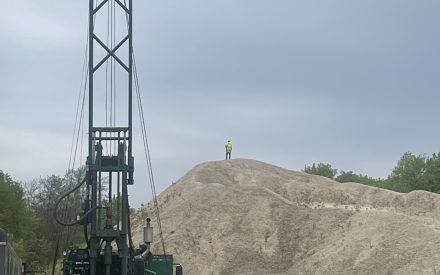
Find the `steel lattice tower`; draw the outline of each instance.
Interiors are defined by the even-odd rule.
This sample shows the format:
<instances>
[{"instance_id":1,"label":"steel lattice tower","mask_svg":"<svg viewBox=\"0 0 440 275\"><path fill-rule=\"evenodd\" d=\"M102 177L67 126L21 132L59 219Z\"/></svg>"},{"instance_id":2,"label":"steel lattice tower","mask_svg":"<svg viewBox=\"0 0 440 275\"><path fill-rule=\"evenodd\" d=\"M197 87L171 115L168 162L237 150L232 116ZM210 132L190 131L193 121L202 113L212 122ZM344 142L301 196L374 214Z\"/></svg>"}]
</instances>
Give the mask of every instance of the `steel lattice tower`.
<instances>
[{"instance_id":1,"label":"steel lattice tower","mask_svg":"<svg viewBox=\"0 0 440 275\"><path fill-rule=\"evenodd\" d=\"M105 265L106 269L114 268L115 264L111 244L116 241L118 249L117 253L121 261L120 268L121 274L125 275L129 273L132 250L130 239L129 211L127 185L133 184L134 160L132 154L132 105L133 71L132 22L133 12L132 0L123 3L119 0L104 0L95 6L95 0L89 0L89 13L88 48L89 61L88 65L89 117L87 172L87 190L88 202L86 208L91 209L96 208L87 221L91 225L89 243L90 265L90 275L97 275L98 265ZM94 107L95 75L98 69L109 60L113 60L128 76L128 85L123 95L128 99L128 120L121 126L106 127L94 126ZM126 32L121 40L109 47L97 34L95 26L95 17L100 10L110 4L124 13L127 20ZM95 47L99 47L106 52L106 56L97 62L94 59ZM128 44L128 62L124 62L121 57L122 46ZM97 263L102 244L105 243L104 254L104 263ZM106 185L108 189L108 204L104 206L102 192ZM107 145L117 149L114 155L106 153L103 149ZM117 221L113 216L112 209L116 205L117 211ZM112 190L112 184L117 184L117 190ZM116 202L112 202L112 197L117 197ZM104 180L108 176L108 183ZM105 212L105 221L102 220Z\"/></svg>"}]
</instances>

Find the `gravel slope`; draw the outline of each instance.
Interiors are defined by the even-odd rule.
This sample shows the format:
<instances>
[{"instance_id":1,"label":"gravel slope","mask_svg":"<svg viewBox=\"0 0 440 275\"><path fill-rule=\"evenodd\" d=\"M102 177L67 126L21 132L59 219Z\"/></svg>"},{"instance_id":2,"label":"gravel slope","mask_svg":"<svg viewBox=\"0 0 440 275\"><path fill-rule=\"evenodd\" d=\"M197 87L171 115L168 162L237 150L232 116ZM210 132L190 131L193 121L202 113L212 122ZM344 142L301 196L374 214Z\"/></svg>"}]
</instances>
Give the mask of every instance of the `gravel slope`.
<instances>
[{"instance_id":1,"label":"gravel slope","mask_svg":"<svg viewBox=\"0 0 440 275\"><path fill-rule=\"evenodd\" d=\"M440 195L419 191L404 194L354 183L338 183L323 177L288 170L261 162L247 159L234 159L227 161L216 161L203 163L195 167L179 180L159 195L160 212L167 250L175 255L176 261L183 265L185 274L387 274L440 274ZM137 211L139 217L148 212L155 226L155 251L160 252L159 237L151 201L144 208ZM142 222L135 218L133 222L135 244L141 242Z\"/></svg>"}]
</instances>

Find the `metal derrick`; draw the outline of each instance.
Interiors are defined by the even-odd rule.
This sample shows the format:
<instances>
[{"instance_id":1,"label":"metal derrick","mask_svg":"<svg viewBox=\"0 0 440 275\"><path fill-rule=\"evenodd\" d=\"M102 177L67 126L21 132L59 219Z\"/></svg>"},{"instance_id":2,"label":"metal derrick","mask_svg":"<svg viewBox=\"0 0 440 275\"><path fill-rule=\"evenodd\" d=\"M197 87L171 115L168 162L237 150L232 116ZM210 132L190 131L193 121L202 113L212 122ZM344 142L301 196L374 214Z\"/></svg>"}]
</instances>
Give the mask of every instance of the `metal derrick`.
<instances>
[{"instance_id":1,"label":"metal derrick","mask_svg":"<svg viewBox=\"0 0 440 275\"><path fill-rule=\"evenodd\" d=\"M162 234L147 139L134 57L132 40L133 34L132 28L133 22L133 0L103 0L99 3L95 0L89 0L88 55L88 102L89 106L88 155L86 162L87 172L84 180L60 198L55 207L55 218L61 225L70 226L78 224L83 225L87 248L83 250L73 246L65 256L63 270L64 274L109 275L119 274L126 275L138 275L151 274L172 275L173 256L165 253L165 247ZM150 245L152 241L152 230L149 219L144 229L144 243L138 248L134 248L131 238L131 229L128 196L128 185L134 185L133 133L133 80L134 78L148 171L152 189L163 249L163 255L153 255L150 250ZM116 92L112 79L117 64L127 76L127 85L123 90L123 95L127 100L127 111L125 123L116 125L115 114L116 104L111 102L110 126L107 119L107 69L110 61L111 93ZM84 203L84 214L76 222L68 223L59 220L56 210L62 200L79 188L86 183L86 197ZM107 42L97 33L95 18L104 7L108 8L108 16L115 16L116 9L124 14L126 26L126 31L120 40L116 42L115 29L115 18L111 17L111 40L109 44L109 24L107 28ZM95 95L99 92L96 86L98 78L94 77L106 63L106 115L105 126L98 125L94 118ZM124 45L127 45L128 62L124 62L120 54ZM94 54L97 50L105 51L105 56L95 62ZM175 271L182 275L180 264Z\"/></svg>"}]
</instances>

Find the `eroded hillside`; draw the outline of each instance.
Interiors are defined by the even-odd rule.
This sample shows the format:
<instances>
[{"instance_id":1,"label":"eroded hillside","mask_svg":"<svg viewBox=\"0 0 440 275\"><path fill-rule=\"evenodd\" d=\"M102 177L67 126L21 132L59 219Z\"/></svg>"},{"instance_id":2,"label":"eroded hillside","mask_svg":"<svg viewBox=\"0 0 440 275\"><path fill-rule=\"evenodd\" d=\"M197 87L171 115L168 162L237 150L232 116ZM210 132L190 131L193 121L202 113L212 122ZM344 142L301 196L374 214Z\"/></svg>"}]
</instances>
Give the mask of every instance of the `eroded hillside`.
<instances>
[{"instance_id":1,"label":"eroded hillside","mask_svg":"<svg viewBox=\"0 0 440 275\"><path fill-rule=\"evenodd\" d=\"M167 250L175 255L177 261L184 266L185 274L373 274L440 274L440 195L419 191L403 194L355 183L338 183L326 178L288 170L254 160L236 159L235 160L206 162L195 167L178 181L163 192L158 197ZM149 212L156 228L155 251L161 252L152 202L138 212ZM134 220L134 243L141 242L142 222Z\"/></svg>"}]
</instances>

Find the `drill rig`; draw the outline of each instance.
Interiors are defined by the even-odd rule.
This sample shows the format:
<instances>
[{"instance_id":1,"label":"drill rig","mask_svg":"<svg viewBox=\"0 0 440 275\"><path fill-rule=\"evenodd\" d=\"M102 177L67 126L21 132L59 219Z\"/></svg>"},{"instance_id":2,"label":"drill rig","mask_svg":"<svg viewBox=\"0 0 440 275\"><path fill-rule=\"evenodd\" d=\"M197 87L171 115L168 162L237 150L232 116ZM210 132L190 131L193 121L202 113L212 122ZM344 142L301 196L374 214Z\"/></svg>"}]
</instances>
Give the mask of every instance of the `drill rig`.
<instances>
[{"instance_id":1,"label":"drill rig","mask_svg":"<svg viewBox=\"0 0 440 275\"><path fill-rule=\"evenodd\" d=\"M133 0L89 0L88 57L88 154L86 162L87 168L85 178L76 186L60 198L56 204L54 214L56 220L64 226L83 225L87 248L80 248L72 246L70 250L64 253L63 274L104 275L139 275L150 274L173 275L173 255L167 254L155 255L151 253L150 248L153 236L153 229L148 218L144 230L144 242L138 248L134 248L131 237L130 215L128 197L128 186L134 184L133 130L133 95L134 61L132 41L133 9ZM124 122L116 126L115 119L109 126L106 119L105 126L99 126L94 119L95 95L100 92L96 84L95 74L111 61L111 68L118 66L125 76L127 81L123 90L118 92L118 99L126 97L126 105L120 109L125 110ZM86 197L84 202L83 213L76 221L69 223L60 220L57 210L62 200L84 185ZM124 34L119 41L114 34L110 43L107 35L107 41L99 36L95 27L95 20L97 15L112 16L117 11L123 14L124 21ZM106 53L102 59L95 59L94 54L95 49ZM181 265L176 265L176 274L183 274ZM121 51L125 51L126 57L124 62ZM112 20L112 30L116 29ZM107 7L108 13L102 12Z\"/></svg>"}]
</instances>

